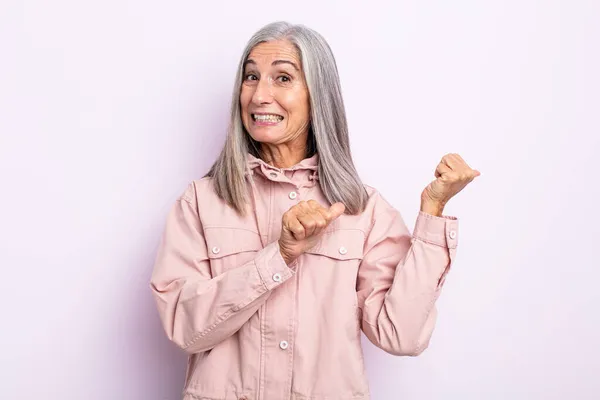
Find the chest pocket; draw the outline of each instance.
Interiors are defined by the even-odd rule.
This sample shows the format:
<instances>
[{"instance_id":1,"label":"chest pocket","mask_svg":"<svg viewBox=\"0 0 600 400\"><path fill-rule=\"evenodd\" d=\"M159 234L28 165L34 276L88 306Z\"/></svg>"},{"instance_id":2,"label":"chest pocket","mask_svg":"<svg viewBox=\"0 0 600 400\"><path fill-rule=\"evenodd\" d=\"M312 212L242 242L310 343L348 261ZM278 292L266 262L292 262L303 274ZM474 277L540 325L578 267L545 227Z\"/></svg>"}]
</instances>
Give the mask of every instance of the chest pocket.
<instances>
[{"instance_id":1,"label":"chest pocket","mask_svg":"<svg viewBox=\"0 0 600 400\"><path fill-rule=\"evenodd\" d=\"M307 253L325 256L329 258L342 261L345 260L360 260L363 256L363 250L365 238L364 234L361 230L355 229L335 229L337 230L327 231L323 233L320 241L312 248L307 251Z\"/></svg>"},{"instance_id":2,"label":"chest pocket","mask_svg":"<svg viewBox=\"0 0 600 400\"><path fill-rule=\"evenodd\" d=\"M317 245L306 252L307 256L306 264L302 265L305 276L309 276L309 281L314 285L311 289L311 295L316 297L319 303L327 304L337 312L330 314L326 314L324 317L332 330L343 332L352 343L360 342L359 310L356 288L358 271L363 255L365 236L360 229L336 229L331 231L326 231Z\"/></svg>"},{"instance_id":3,"label":"chest pocket","mask_svg":"<svg viewBox=\"0 0 600 400\"><path fill-rule=\"evenodd\" d=\"M207 247L208 257L210 261L211 269L213 277L221 274L233 268L239 267L252 260L255 256L257 252L263 248L260 238L258 233L247 229L230 227L208 227L204 230Z\"/></svg>"}]
</instances>

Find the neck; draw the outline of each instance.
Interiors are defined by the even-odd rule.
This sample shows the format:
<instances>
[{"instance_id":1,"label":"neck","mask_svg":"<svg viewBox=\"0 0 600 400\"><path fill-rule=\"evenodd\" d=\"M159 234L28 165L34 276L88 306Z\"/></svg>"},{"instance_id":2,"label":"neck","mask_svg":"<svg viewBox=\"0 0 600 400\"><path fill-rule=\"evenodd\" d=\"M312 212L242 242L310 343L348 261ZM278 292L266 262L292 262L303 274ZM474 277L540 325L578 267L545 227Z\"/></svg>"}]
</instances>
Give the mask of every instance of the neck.
<instances>
[{"instance_id":1,"label":"neck","mask_svg":"<svg viewBox=\"0 0 600 400\"><path fill-rule=\"evenodd\" d=\"M267 145L263 145L260 154L262 159L269 164L277 168L287 168L295 165L302 161L307 155L306 146L302 146L301 148L285 147L275 147Z\"/></svg>"}]
</instances>

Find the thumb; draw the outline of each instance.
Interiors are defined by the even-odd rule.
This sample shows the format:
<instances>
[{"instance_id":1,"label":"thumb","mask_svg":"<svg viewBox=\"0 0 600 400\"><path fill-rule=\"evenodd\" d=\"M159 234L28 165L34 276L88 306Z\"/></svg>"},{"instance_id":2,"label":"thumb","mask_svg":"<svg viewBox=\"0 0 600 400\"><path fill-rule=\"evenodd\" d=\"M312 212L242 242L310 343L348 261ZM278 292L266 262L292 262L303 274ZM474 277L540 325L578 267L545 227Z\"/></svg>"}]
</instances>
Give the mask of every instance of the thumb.
<instances>
[{"instance_id":1,"label":"thumb","mask_svg":"<svg viewBox=\"0 0 600 400\"><path fill-rule=\"evenodd\" d=\"M335 202L329 209L329 211L331 215L331 219L329 220L333 220L337 218L341 215L342 215L345 210L345 206L344 204L340 202Z\"/></svg>"}]
</instances>

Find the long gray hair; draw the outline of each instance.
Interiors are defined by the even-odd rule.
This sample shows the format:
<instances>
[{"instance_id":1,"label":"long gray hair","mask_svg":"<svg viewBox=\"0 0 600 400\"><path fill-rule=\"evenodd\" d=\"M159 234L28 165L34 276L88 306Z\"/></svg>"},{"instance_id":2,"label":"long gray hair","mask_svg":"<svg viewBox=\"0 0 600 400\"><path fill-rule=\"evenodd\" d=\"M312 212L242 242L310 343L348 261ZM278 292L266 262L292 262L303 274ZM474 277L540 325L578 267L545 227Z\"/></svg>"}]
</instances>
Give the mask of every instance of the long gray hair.
<instances>
[{"instance_id":1,"label":"long gray hair","mask_svg":"<svg viewBox=\"0 0 600 400\"><path fill-rule=\"evenodd\" d=\"M246 205L249 201L249 195L245 179L246 157L249 152L260 159L260 142L255 141L247 132L243 125L241 115L240 95L244 71L244 64L253 48L260 43L279 40L286 40L296 46L300 56L310 99L310 130L308 135L306 157L319 153L318 182L324 195L330 203L341 202L346 206L346 214L356 215L364 210L368 199L368 195L356 170L351 155L347 122L335 58L328 44L320 34L303 25L295 25L285 22L274 22L265 26L255 33L248 42L239 63L231 103L231 114L226 141L218 158L205 176L212 177L217 195L242 215L246 214Z\"/></svg>"}]
</instances>

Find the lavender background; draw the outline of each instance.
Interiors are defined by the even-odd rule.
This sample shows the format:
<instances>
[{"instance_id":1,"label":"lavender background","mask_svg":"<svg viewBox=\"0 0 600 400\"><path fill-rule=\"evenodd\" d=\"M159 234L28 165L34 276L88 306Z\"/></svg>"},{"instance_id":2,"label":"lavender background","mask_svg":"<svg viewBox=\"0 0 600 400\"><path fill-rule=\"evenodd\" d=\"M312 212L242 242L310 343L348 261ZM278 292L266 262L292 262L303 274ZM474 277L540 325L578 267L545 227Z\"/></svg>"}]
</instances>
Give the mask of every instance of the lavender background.
<instances>
[{"instance_id":1,"label":"lavender background","mask_svg":"<svg viewBox=\"0 0 600 400\"><path fill-rule=\"evenodd\" d=\"M147 283L168 208L190 180L202 176L222 146L236 64L247 38L262 25L280 19L307 24L326 36L337 57L349 119L354 158L363 180L377 188L402 212L411 230L418 210L420 192L433 177L433 170L444 153L457 152L483 174L451 201L445 212L461 218L458 258L439 302L440 315L430 348L419 358L398 358L379 351L363 337L373 400L598 399L600 391L599 239L600 61L600 3L596 1L360 1L176 1L104 0L76 1L4 0L0 12L0 252L2 319L0 399L178 400L185 370L185 357L164 337Z\"/></svg>"}]
</instances>

